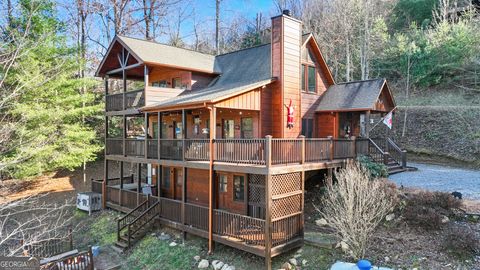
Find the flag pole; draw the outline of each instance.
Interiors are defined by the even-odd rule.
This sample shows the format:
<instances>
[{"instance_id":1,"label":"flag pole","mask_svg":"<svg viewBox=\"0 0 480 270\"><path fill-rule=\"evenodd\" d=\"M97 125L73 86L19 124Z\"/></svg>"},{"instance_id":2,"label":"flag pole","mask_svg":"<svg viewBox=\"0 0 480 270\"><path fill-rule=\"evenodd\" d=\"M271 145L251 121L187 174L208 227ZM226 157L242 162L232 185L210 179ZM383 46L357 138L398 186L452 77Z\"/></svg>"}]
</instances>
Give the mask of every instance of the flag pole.
<instances>
[{"instance_id":1,"label":"flag pole","mask_svg":"<svg viewBox=\"0 0 480 270\"><path fill-rule=\"evenodd\" d=\"M369 131L371 131L377 126L385 119L386 115L387 115L393 112L397 107L396 105L391 111L390 111L375 124Z\"/></svg>"}]
</instances>

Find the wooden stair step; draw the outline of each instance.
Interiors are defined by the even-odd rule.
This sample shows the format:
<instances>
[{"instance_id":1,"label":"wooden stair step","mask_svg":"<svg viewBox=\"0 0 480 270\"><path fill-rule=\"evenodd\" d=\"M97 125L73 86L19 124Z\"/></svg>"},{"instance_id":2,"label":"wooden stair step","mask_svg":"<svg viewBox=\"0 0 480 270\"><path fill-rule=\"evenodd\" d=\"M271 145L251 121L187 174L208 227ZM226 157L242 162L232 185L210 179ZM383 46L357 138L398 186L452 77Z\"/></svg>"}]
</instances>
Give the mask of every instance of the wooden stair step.
<instances>
[{"instance_id":1,"label":"wooden stair step","mask_svg":"<svg viewBox=\"0 0 480 270\"><path fill-rule=\"evenodd\" d=\"M124 249L128 247L128 243L121 241L117 241L115 244L115 246L117 246Z\"/></svg>"},{"instance_id":2,"label":"wooden stair step","mask_svg":"<svg viewBox=\"0 0 480 270\"><path fill-rule=\"evenodd\" d=\"M126 249L116 246L118 245L114 245L110 247L112 248L112 249L118 253L123 254L125 250Z\"/></svg>"}]
</instances>

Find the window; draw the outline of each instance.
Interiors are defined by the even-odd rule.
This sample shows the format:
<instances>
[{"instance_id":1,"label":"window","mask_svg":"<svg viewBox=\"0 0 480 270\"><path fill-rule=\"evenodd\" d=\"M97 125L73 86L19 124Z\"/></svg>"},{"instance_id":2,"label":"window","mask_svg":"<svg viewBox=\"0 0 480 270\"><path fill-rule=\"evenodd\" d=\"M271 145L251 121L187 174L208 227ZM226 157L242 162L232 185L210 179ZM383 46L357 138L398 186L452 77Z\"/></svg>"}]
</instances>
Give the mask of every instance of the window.
<instances>
[{"instance_id":1,"label":"window","mask_svg":"<svg viewBox=\"0 0 480 270\"><path fill-rule=\"evenodd\" d=\"M313 119L309 118L302 118L302 135L303 135L308 138L312 138L313 136Z\"/></svg>"},{"instance_id":2,"label":"window","mask_svg":"<svg viewBox=\"0 0 480 270\"><path fill-rule=\"evenodd\" d=\"M311 66L308 66L308 91L311 92L316 92L316 71L315 67Z\"/></svg>"},{"instance_id":3,"label":"window","mask_svg":"<svg viewBox=\"0 0 480 270\"><path fill-rule=\"evenodd\" d=\"M178 78L174 78L172 81L172 87L175 88L180 88L182 87L181 83L181 79L179 76Z\"/></svg>"},{"instance_id":4,"label":"window","mask_svg":"<svg viewBox=\"0 0 480 270\"><path fill-rule=\"evenodd\" d=\"M234 120L228 119L224 119L223 122L223 138L225 139L229 139L234 138Z\"/></svg>"},{"instance_id":5,"label":"window","mask_svg":"<svg viewBox=\"0 0 480 270\"><path fill-rule=\"evenodd\" d=\"M177 139L182 139L183 137L183 126L182 122L174 122L174 138Z\"/></svg>"},{"instance_id":6,"label":"window","mask_svg":"<svg viewBox=\"0 0 480 270\"><path fill-rule=\"evenodd\" d=\"M304 91L305 91L305 72L306 66L303 64L302 63L301 70L301 90Z\"/></svg>"},{"instance_id":7,"label":"window","mask_svg":"<svg viewBox=\"0 0 480 270\"><path fill-rule=\"evenodd\" d=\"M228 179L227 175L221 174L219 174L219 192L227 192L228 188L227 190L227 185Z\"/></svg>"},{"instance_id":8,"label":"window","mask_svg":"<svg viewBox=\"0 0 480 270\"><path fill-rule=\"evenodd\" d=\"M253 119L251 118L242 118L241 121L241 138L253 138Z\"/></svg>"},{"instance_id":9,"label":"window","mask_svg":"<svg viewBox=\"0 0 480 270\"><path fill-rule=\"evenodd\" d=\"M234 175L234 200L237 201L244 201L245 183L245 177L243 176L238 175Z\"/></svg>"},{"instance_id":10,"label":"window","mask_svg":"<svg viewBox=\"0 0 480 270\"><path fill-rule=\"evenodd\" d=\"M165 80L160 80L162 81L158 81L152 82L152 86L155 87L167 87L167 81Z\"/></svg>"},{"instance_id":11,"label":"window","mask_svg":"<svg viewBox=\"0 0 480 270\"><path fill-rule=\"evenodd\" d=\"M161 183L163 188L169 189L170 187L170 167L163 167L162 174L162 183Z\"/></svg>"}]
</instances>

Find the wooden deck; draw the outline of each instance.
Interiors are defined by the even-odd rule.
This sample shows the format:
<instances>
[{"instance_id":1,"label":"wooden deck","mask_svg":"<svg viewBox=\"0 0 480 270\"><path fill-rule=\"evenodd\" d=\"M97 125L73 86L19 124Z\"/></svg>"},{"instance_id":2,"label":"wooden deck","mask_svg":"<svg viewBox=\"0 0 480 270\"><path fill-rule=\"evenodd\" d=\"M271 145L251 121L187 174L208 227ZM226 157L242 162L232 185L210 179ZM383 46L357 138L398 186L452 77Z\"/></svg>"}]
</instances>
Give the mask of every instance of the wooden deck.
<instances>
[{"instance_id":1,"label":"wooden deck","mask_svg":"<svg viewBox=\"0 0 480 270\"><path fill-rule=\"evenodd\" d=\"M120 190L109 185L108 190L107 207L124 213L128 213L134 208L149 199L152 203L158 201L160 205L157 219L160 224L205 238L208 238L208 207L198 205L190 203L185 203L185 216L182 215L182 201L165 198L161 197L149 196L126 190ZM213 241L223 244L260 256L265 257L265 220L237 214L218 209L214 209ZM284 219L273 222L273 230L271 234L273 256L280 254L286 250L303 245L303 240L299 222L293 224L289 219ZM116 196L120 196L120 191L125 199L120 203ZM297 219L304 216L298 214Z\"/></svg>"},{"instance_id":2,"label":"wooden deck","mask_svg":"<svg viewBox=\"0 0 480 270\"><path fill-rule=\"evenodd\" d=\"M214 151L213 158L214 170L238 172L246 172L260 174L268 174L267 167L274 173L280 173L295 170L311 170L338 167L347 159L353 159L360 155L365 155L371 153L372 149L370 140L362 138L352 140L348 139L316 138L278 139L262 138L258 139L217 139L212 141ZM157 164L167 166L203 169L209 169L210 163L210 139L119 139L109 138L106 142L106 159L130 162ZM271 164L267 165L267 160L271 160ZM271 150L267 151L267 143ZM290 169L286 170L287 165Z\"/></svg>"}]
</instances>

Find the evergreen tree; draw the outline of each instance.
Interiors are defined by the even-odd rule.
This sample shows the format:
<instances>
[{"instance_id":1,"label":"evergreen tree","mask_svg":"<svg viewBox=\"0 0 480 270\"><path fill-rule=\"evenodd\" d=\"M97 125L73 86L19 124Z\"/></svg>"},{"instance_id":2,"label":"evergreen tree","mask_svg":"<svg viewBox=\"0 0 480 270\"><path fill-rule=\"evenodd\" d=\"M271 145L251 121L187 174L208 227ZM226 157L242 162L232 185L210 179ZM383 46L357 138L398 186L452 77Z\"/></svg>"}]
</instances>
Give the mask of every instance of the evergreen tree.
<instances>
[{"instance_id":1,"label":"evergreen tree","mask_svg":"<svg viewBox=\"0 0 480 270\"><path fill-rule=\"evenodd\" d=\"M3 170L7 172L9 176L18 178L36 175L49 171L65 168L73 169L81 165L83 161L91 161L95 159L97 154L102 148L90 123L83 124L82 118L90 119L101 112L101 104L94 105L95 96L91 90L82 95L81 90L85 86L90 89L96 85L95 80L78 78L79 62L76 56L76 48L68 46L63 26L58 20L53 2L49 0L21 0L20 5L19 16L12 22L17 28L7 35L11 37L21 35L27 37L20 55L16 59L5 83L5 89L22 89L21 93L7 108L3 113L9 115L9 123L17 123L11 137L3 148L5 152L0 158L0 163L5 164ZM9 46L6 39L2 39L2 45Z\"/></svg>"}]
</instances>

